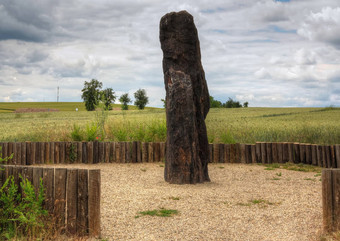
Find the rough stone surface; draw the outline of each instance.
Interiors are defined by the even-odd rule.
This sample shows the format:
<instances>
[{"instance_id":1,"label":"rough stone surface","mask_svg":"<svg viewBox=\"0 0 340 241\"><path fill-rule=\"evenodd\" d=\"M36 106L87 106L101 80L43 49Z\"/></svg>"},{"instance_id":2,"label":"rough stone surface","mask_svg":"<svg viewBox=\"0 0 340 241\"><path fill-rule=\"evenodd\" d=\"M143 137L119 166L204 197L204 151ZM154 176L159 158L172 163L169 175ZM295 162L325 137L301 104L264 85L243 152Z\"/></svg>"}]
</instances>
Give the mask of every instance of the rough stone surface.
<instances>
[{"instance_id":1,"label":"rough stone surface","mask_svg":"<svg viewBox=\"0 0 340 241\"><path fill-rule=\"evenodd\" d=\"M209 100L209 94L201 61L200 46L197 31L192 16L186 11L174 12L169 13L162 17L160 24L160 37L161 47L163 51L163 69L166 94L167 138L167 148L165 170L165 181L178 184L192 184L210 181L208 173L208 166L209 151L205 119L208 113L210 105Z\"/></svg>"}]
</instances>

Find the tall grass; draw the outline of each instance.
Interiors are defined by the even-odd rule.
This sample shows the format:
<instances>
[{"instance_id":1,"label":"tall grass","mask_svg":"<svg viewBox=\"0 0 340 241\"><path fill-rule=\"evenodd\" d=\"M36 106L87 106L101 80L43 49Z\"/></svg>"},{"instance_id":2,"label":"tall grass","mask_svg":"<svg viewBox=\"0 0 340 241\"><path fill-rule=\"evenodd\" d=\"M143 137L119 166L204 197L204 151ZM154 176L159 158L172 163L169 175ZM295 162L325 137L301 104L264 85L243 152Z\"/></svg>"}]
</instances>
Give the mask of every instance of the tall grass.
<instances>
[{"instance_id":1,"label":"tall grass","mask_svg":"<svg viewBox=\"0 0 340 241\"><path fill-rule=\"evenodd\" d=\"M44 116L39 113L23 113L19 115L12 113L6 113L0 114L0 141L48 141L93 140L97 138L102 141L166 141L166 128L165 111L161 109L149 109L144 111L134 110L125 111L117 110L108 112L107 116L101 117L103 113L82 111L74 112L54 112ZM253 143L257 141L274 142L294 142L324 144L340 144L340 108L251 108L229 109L211 109L207 117L206 121L209 143Z\"/></svg>"}]
</instances>

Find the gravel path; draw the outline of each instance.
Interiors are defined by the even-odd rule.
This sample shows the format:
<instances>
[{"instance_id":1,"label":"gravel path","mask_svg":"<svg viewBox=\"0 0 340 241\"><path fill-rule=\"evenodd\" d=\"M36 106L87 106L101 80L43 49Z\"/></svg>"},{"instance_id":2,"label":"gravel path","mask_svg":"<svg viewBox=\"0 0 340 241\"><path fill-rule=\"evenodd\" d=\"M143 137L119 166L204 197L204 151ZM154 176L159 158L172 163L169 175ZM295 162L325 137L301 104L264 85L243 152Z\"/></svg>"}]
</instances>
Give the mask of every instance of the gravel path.
<instances>
[{"instance_id":1,"label":"gravel path","mask_svg":"<svg viewBox=\"0 0 340 241\"><path fill-rule=\"evenodd\" d=\"M229 164L209 164L209 174L212 181L208 183L193 185L170 185L163 180L163 163L144 163L142 164L108 164L86 165L72 165L72 167L85 168L100 168L102 181L101 218L102 238L109 240L286 240L316 240L320 237L322 226L322 212L321 177L316 174L278 169L270 171L259 165ZM158 217L144 216L136 217L140 211L152 210L161 208L178 210L179 214L169 217Z\"/></svg>"}]
</instances>

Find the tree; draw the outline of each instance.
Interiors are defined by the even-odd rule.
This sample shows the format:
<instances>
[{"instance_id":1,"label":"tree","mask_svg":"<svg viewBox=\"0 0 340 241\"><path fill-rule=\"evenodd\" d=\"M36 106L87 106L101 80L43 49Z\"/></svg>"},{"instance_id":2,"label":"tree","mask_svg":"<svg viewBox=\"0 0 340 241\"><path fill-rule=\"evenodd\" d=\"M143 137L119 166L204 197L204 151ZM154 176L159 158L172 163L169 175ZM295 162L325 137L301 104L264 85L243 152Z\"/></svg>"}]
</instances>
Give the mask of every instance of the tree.
<instances>
[{"instance_id":1,"label":"tree","mask_svg":"<svg viewBox=\"0 0 340 241\"><path fill-rule=\"evenodd\" d=\"M144 108L149 101L148 100L148 96L147 98L146 91L144 89L141 89L137 90L134 94L135 100L134 105L136 105L140 110L144 109Z\"/></svg>"},{"instance_id":2,"label":"tree","mask_svg":"<svg viewBox=\"0 0 340 241\"><path fill-rule=\"evenodd\" d=\"M220 101L216 100L215 100L213 96L209 96L210 100L210 108L218 108L222 107L222 103Z\"/></svg>"},{"instance_id":3,"label":"tree","mask_svg":"<svg viewBox=\"0 0 340 241\"><path fill-rule=\"evenodd\" d=\"M112 110L111 102L112 104L115 101L116 97L115 93L112 88L108 88L106 89L101 92L102 98L102 100L105 106L105 110Z\"/></svg>"},{"instance_id":4,"label":"tree","mask_svg":"<svg viewBox=\"0 0 340 241\"><path fill-rule=\"evenodd\" d=\"M122 110L128 110L128 104L131 103L131 99L129 98L128 93L126 93L122 95L119 99L119 100L122 105Z\"/></svg>"},{"instance_id":5,"label":"tree","mask_svg":"<svg viewBox=\"0 0 340 241\"><path fill-rule=\"evenodd\" d=\"M225 107L228 108L238 108L242 107L242 106L239 101L235 101L229 97L227 102L225 103Z\"/></svg>"},{"instance_id":6,"label":"tree","mask_svg":"<svg viewBox=\"0 0 340 241\"><path fill-rule=\"evenodd\" d=\"M85 81L84 86L84 87L82 90L82 94L81 98L84 100L85 104L86 110L91 111L95 110L95 107L98 103L100 99L100 94L101 96L100 90L102 87L102 83L95 79L93 79L89 82Z\"/></svg>"},{"instance_id":7,"label":"tree","mask_svg":"<svg viewBox=\"0 0 340 241\"><path fill-rule=\"evenodd\" d=\"M161 99L161 100L163 103L163 108L166 108L166 100L165 99Z\"/></svg>"},{"instance_id":8,"label":"tree","mask_svg":"<svg viewBox=\"0 0 340 241\"><path fill-rule=\"evenodd\" d=\"M247 108L249 103L248 102L244 102L243 105L244 108Z\"/></svg>"}]
</instances>

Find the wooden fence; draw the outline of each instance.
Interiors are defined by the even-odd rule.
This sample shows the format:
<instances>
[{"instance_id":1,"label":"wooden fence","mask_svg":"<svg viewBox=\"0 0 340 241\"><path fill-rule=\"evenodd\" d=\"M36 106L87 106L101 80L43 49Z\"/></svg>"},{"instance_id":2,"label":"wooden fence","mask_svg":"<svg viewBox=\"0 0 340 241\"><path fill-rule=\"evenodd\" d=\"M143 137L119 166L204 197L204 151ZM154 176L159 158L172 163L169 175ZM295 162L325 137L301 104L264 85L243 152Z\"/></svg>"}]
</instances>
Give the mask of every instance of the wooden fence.
<instances>
[{"instance_id":1,"label":"wooden fence","mask_svg":"<svg viewBox=\"0 0 340 241\"><path fill-rule=\"evenodd\" d=\"M6 142L0 144L2 148L2 156L5 157L13 153L13 158L7 164L22 165L42 164L49 163L55 164L64 163L86 163L93 164L101 162L106 163L116 162L123 163L156 162L164 161L165 157L166 147L165 143L137 142L28 142L20 143ZM298 143L276 143L258 142L255 144L209 144L210 155L209 162L218 163L283 163L288 162L309 164L327 168L335 168L340 167L340 145L321 145Z\"/></svg>"},{"instance_id":2,"label":"wooden fence","mask_svg":"<svg viewBox=\"0 0 340 241\"><path fill-rule=\"evenodd\" d=\"M9 176L13 176L15 182L19 187L19 175L31 182L37 193L40 182L40 178L42 178L45 191L45 198L44 207L53 218L57 228L61 231L71 235L90 236L100 236L100 201L101 185L100 170L75 169L57 168L49 168L5 165L1 167L0 174L0 188Z\"/></svg>"}]
</instances>

